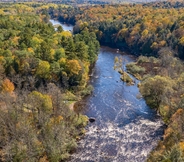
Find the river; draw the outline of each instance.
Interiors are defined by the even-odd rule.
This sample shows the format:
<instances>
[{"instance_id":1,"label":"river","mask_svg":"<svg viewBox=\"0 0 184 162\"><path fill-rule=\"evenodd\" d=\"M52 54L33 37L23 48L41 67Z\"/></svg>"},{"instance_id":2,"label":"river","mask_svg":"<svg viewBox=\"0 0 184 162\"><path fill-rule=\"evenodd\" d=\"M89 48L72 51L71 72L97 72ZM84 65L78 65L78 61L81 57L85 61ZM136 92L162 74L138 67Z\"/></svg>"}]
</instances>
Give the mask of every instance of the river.
<instances>
[{"instance_id":1,"label":"river","mask_svg":"<svg viewBox=\"0 0 184 162\"><path fill-rule=\"evenodd\" d=\"M133 57L123 52L118 52L114 49L107 47L101 47L99 53L98 59L92 72L90 80L90 84L92 84L94 88L92 95L88 96L81 102L83 107L84 113L89 117L93 117L97 120L93 123L89 123L85 136L79 141L77 151L71 155L70 162L144 162L152 149L156 147L158 140L163 136L163 122L154 110L150 109L146 104L144 98L137 98L139 91L137 85L139 81L134 78L136 84L132 86L128 86L120 80L120 74L113 69L115 56L120 56L128 62L134 61Z\"/></svg>"},{"instance_id":2,"label":"river","mask_svg":"<svg viewBox=\"0 0 184 162\"><path fill-rule=\"evenodd\" d=\"M63 30L68 31L73 31L73 26L69 24L62 23L56 20L52 19L48 20L53 24L51 25L57 26L58 25L62 26Z\"/></svg>"}]
</instances>

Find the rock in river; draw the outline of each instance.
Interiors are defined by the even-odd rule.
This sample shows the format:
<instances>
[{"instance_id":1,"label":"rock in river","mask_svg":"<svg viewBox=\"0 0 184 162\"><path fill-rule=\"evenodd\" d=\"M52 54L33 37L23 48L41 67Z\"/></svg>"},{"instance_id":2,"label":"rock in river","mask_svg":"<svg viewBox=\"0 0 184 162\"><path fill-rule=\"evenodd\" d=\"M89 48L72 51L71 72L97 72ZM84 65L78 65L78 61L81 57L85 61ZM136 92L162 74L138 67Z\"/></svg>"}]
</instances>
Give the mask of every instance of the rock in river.
<instances>
[{"instance_id":1,"label":"rock in river","mask_svg":"<svg viewBox=\"0 0 184 162\"><path fill-rule=\"evenodd\" d=\"M92 124L93 121L94 123L96 119L92 117L90 117L89 120Z\"/></svg>"}]
</instances>

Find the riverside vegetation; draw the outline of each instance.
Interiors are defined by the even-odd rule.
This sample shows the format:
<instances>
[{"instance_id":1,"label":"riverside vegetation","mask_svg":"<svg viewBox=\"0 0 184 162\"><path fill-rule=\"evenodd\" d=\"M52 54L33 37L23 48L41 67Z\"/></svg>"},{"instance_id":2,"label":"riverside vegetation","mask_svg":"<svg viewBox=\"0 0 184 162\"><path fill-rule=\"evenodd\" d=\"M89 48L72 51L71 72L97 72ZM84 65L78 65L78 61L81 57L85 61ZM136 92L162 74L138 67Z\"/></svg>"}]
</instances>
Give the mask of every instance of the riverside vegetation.
<instances>
[{"instance_id":1,"label":"riverside vegetation","mask_svg":"<svg viewBox=\"0 0 184 162\"><path fill-rule=\"evenodd\" d=\"M122 49L126 49L136 56L141 55L138 59L136 63L131 63L127 65L127 71L142 81L139 83L140 92L145 99L148 105L158 111L167 125L162 141L160 141L158 145L150 154L147 161L152 162L162 161L163 162L173 162L175 161L180 162L184 161L184 90L184 66L183 62L184 56L184 2L168 0L164 2L156 2L143 4L109 5L101 5L73 8L74 7L64 8L61 13L61 8L55 9L50 9L50 13L61 21L63 21L75 24L74 33L79 33L83 30L95 32L97 37L101 44L103 44Z\"/></svg>"},{"instance_id":2,"label":"riverside vegetation","mask_svg":"<svg viewBox=\"0 0 184 162\"><path fill-rule=\"evenodd\" d=\"M0 93L0 161L50 161L55 162L65 160L76 147L76 142L85 131L84 128L88 121L87 117L69 109L71 103L77 101L83 96L89 93L90 87L87 86L89 67L95 62L99 48L99 44L96 38L95 32L83 31L79 34L73 35L68 31L63 31L62 27L58 27L56 31L49 21L50 18L47 12L49 5L30 3L2 3L0 6ZM57 7L53 4L50 4L50 7Z\"/></svg>"},{"instance_id":3,"label":"riverside vegetation","mask_svg":"<svg viewBox=\"0 0 184 162\"><path fill-rule=\"evenodd\" d=\"M183 105L184 99L184 87L183 89L184 81L184 75L183 71L184 69L184 65L182 61L175 57L173 57L173 52L168 48L163 48L159 53L159 58L140 56L136 63L127 64L127 68L128 72L141 80L139 86L140 92L145 99L148 105L152 108L156 109L162 117L167 126L164 133L163 140L159 142L158 146L153 150L148 159L149 162L166 161L179 161L179 162L184 160L184 145L183 141L184 137L184 117Z\"/></svg>"}]
</instances>

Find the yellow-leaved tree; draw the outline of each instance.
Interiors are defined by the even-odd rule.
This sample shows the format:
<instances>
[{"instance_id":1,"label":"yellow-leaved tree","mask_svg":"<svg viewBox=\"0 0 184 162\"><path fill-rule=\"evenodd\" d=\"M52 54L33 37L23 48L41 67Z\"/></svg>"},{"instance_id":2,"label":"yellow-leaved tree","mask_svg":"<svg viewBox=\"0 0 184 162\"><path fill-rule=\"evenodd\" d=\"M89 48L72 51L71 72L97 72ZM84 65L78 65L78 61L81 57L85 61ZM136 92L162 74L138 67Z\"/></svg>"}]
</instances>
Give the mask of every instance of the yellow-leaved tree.
<instances>
[{"instance_id":1,"label":"yellow-leaved tree","mask_svg":"<svg viewBox=\"0 0 184 162\"><path fill-rule=\"evenodd\" d=\"M184 36L179 40L181 41L179 41L182 46L184 46Z\"/></svg>"},{"instance_id":2,"label":"yellow-leaved tree","mask_svg":"<svg viewBox=\"0 0 184 162\"><path fill-rule=\"evenodd\" d=\"M68 60L67 65L66 63L67 70L69 73L69 75L78 75L80 71L81 69L82 71L82 69L78 61L79 60Z\"/></svg>"},{"instance_id":3,"label":"yellow-leaved tree","mask_svg":"<svg viewBox=\"0 0 184 162\"><path fill-rule=\"evenodd\" d=\"M51 112L52 110L52 100L50 96L45 94L43 94L37 91L34 91L30 93L29 98L30 101L34 107L34 109L38 110L38 112L43 111L47 112Z\"/></svg>"}]
</instances>

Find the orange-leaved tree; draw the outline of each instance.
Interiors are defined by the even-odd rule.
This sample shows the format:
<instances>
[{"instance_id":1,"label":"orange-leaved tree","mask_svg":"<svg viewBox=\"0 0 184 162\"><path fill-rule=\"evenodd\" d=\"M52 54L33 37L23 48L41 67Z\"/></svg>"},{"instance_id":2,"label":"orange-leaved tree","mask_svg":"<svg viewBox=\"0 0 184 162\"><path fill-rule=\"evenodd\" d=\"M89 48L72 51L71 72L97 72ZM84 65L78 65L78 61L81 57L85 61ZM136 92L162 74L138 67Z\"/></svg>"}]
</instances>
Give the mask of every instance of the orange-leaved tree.
<instances>
[{"instance_id":1,"label":"orange-leaved tree","mask_svg":"<svg viewBox=\"0 0 184 162\"><path fill-rule=\"evenodd\" d=\"M6 79L8 78L4 79L3 83L2 81L1 90L4 92L9 92L9 93L13 92L15 88L13 83L8 79Z\"/></svg>"}]
</instances>

